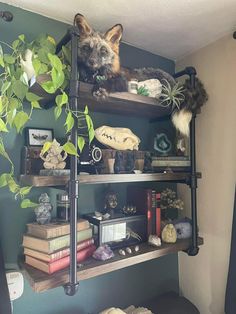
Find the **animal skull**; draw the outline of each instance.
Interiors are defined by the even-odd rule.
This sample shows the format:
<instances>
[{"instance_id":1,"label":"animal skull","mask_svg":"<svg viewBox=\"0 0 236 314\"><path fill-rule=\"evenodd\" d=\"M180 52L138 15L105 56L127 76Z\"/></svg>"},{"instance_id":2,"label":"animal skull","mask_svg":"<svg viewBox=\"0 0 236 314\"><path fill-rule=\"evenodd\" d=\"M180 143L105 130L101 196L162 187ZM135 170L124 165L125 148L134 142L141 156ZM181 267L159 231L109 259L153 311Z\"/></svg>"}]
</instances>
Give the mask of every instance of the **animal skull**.
<instances>
[{"instance_id":1,"label":"animal skull","mask_svg":"<svg viewBox=\"0 0 236 314\"><path fill-rule=\"evenodd\" d=\"M101 126L95 130L95 136L98 141L105 145L118 150L138 150L138 145L139 147L140 140L130 129L126 128L113 127L105 126Z\"/></svg>"}]
</instances>

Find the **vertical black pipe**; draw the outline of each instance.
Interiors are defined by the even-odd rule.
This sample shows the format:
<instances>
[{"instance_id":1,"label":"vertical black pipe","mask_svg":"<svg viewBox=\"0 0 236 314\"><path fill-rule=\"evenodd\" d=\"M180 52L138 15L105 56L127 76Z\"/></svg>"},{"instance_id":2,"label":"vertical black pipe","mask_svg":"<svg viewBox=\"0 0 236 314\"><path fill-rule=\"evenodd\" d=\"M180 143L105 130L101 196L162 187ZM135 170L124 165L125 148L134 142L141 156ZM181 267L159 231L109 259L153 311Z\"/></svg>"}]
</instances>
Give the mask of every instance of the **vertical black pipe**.
<instances>
[{"instance_id":1,"label":"vertical black pipe","mask_svg":"<svg viewBox=\"0 0 236 314\"><path fill-rule=\"evenodd\" d=\"M77 156L71 155L70 160L70 175L69 186L70 208L70 259L69 282L64 287L65 293L70 296L74 296L78 289L77 272L77 213L79 190L79 182L77 176ZM74 27L70 29L71 41L71 76L70 81L69 100L69 104L72 111L78 111L78 93L79 89L78 72L77 66L78 46L78 29ZM77 148L78 127L78 123L76 118L75 122L71 132L71 141Z\"/></svg>"},{"instance_id":2,"label":"vertical black pipe","mask_svg":"<svg viewBox=\"0 0 236 314\"><path fill-rule=\"evenodd\" d=\"M192 227L192 241L191 246L188 251L189 255L193 256L197 255L199 250L198 245L198 239L197 218L197 196L196 192L197 186L196 165L196 151L195 130L195 122L196 116L193 112L193 116L190 125L190 149L191 171L191 180L190 184L191 192L191 205ZM196 73L191 73L190 75L190 79L191 87L195 89L195 77Z\"/></svg>"}]
</instances>

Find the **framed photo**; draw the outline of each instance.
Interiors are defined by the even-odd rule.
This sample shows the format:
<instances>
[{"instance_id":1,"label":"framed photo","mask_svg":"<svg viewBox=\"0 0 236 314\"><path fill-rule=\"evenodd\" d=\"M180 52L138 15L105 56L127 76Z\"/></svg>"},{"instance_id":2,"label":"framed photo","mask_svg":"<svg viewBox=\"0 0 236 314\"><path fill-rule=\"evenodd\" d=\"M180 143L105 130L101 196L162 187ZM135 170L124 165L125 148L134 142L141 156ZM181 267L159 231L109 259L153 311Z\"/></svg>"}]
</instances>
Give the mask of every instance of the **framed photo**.
<instances>
[{"instance_id":1,"label":"framed photo","mask_svg":"<svg viewBox=\"0 0 236 314\"><path fill-rule=\"evenodd\" d=\"M26 128L25 129L25 141L27 146L43 146L46 141L52 141L54 137L53 130L54 129L35 128L28 127Z\"/></svg>"}]
</instances>

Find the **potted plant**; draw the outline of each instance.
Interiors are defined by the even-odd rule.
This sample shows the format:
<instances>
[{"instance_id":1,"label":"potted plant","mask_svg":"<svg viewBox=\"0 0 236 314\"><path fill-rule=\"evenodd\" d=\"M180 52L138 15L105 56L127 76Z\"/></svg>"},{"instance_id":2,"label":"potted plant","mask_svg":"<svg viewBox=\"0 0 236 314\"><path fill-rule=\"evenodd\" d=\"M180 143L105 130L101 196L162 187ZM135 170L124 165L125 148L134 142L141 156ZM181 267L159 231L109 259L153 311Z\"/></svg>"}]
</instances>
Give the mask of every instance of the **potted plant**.
<instances>
[{"instance_id":1,"label":"potted plant","mask_svg":"<svg viewBox=\"0 0 236 314\"><path fill-rule=\"evenodd\" d=\"M64 110L66 115L65 124L65 132L69 133L73 127L76 119L79 121L78 125L81 125L81 120L85 121L87 125L89 142L91 142L94 136L93 124L87 108L83 111L76 112L72 111L68 102L68 85L70 74L70 51L67 47L63 47L60 56L56 55L56 45L55 41L52 37L45 34L38 36L35 40L28 42L23 34L10 44L1 42L0 49L0 66L1 70L0 79L0 89L1 93L0 100L0 155L8 160L11 165L11 170L7 173L0 173L0 187L8 186L9 190L17 196L22 198L21 206L25 208L37 205L25 197L31 191L31 186L22 187L18 184L14 176L14 166L4 144L4 133L9 131L14 128L19 133L21 133L25 125L29 120L35 109L41 109L40 102L42 99L42 95L35 92L39 90L33 87L40 85L42 91L47 94L54 95L55 103L55 107L54 112L56 121ZM62 147L68 154L77 155L77 148L68 140ZM78 139L78 145L79 151L82 151L85 141L85 137L79 134ZM41 151L46 152L51 146L51 142L46 142Z\"/></svg>"}]
</instances>

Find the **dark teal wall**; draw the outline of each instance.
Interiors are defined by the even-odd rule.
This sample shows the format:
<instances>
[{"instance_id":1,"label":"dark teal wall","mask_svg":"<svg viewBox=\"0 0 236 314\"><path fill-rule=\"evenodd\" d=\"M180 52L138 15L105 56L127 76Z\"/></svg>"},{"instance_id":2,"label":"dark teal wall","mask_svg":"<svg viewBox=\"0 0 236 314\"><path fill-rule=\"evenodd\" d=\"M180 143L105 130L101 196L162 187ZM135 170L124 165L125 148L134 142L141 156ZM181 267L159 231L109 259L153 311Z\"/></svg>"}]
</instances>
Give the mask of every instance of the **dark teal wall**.
<instances>
[{"instance_id":1,"label":"dark teal wall","mask_svg":"<svg viewBox=\"0 0 236 314\"><path fill-rule=\"evenodd\" d=\"M169 290L178 290L178 266L177 255L171 255L121 270L92 279L81 282L79 292L75 297L65 297L62 287L38 294L33 292L26 281L24 293L22 297L14 302L14 314L73 314L78 313L83 314L94 313L109 305L125 306L133 303L137 304L148 298ZM22 235L25 231L25 224L35 218L32 209L20 209L19 204L6 189L0 189L0 239L3 245L4 256L7 267L15 266L21 249ZM14 15L13 23L6 23L0 20L0 41L12 42L19 34L23 33L32 40L38 33L49 33L58 40L64 35L68 25L10 6L0 4L0 10L10 10ZM92 114L93 119L96 127L105 124L128 127L132 129L142 140L141 148L146 148L151 145L150 138L157 128L163 128L162 124L149 126L148 120L120 117L103 114ZM122 44L121 51L121 59L123 64L127 66L158 66L169 72L174 73L174 63L170 60L154 55L128 45ZM98 204L102 204L103 194L106 184L95 188L87 187L80 187L80 209L85 212L100 208ZM64 137L63 124L63 117L59 122L55 123L52 110L44 111L39 109L33 116L27 126L44 127L54 128L56 138ZM5 136L6 146L16 166L16 171L19 175L20 152L24 142L24 138L13 131ZM36 200L42 192L48 191L54 202L57 189L33 189L32 198ZM121 203L126 186L117 184L113 188L120 192ZM0 171L7 171L9 166L4 160L0 158Z\"/></svg>"}]
</instances>

